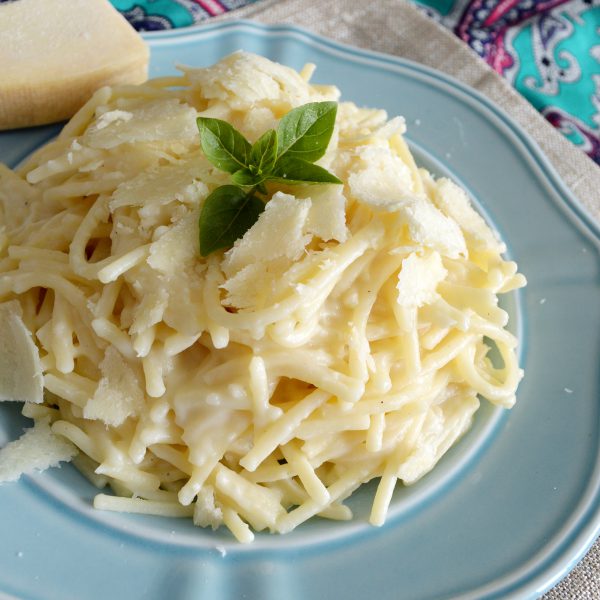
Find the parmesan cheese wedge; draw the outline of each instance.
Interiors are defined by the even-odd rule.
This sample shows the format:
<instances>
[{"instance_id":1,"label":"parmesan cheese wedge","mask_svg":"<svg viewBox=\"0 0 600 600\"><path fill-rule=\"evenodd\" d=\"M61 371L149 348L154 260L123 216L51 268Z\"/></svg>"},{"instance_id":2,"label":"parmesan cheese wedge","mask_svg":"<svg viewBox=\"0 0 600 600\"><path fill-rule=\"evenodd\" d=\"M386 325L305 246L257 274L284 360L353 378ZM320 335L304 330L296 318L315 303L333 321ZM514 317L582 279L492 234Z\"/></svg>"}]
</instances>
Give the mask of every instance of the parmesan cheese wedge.
<instances>
[{"instance_id":1,"label":"parmesan cheese wedge","mask_svg":"<svg viewBox=\"0 0 600 600\"><path fill-rule=\"evenodd\" d=\"M41 403L43 399L43 376L38 350L30 334L21 317L20 306L16 300L0 304L0 401L10 400L34 403Z\"/></svg>"},{"instance_id":2,"label":"parmesan cheese wedge","mask_svg":"<svg viewBox=\"0 0 600 600\"><path fill-rule=\"evenodd\" d=\"M0 3L0 62L2 73L0 80L0 130L51 123L69 118L102 86L127 83L136 84L146 81L149 52L143 41L107 0L19 0L19 2Z\"/></svg>"}]
</instances>

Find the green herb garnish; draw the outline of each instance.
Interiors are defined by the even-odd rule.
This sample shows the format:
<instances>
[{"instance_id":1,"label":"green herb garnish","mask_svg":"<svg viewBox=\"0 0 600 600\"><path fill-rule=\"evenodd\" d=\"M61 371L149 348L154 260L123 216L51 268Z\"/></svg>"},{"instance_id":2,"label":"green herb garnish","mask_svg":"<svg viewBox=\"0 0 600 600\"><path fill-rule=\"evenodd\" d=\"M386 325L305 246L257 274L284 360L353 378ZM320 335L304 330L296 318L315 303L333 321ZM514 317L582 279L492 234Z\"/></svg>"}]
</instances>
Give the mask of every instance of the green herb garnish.
<instances>
[{"instance_id":1,"label":"green herb garnish","mask_svg":"<svg viewBox=\"0 0 600 600\"><path fill-rule=\"evenodd\" d=\"M253 144L249 143L241 133L228 123L219 119L200 117L197 121L202 149L208 160L220 170L230 173L233 184L217 187L206 199L201 210L199 220L200 254L206 256L217 250L231 246L256 222L264 208L265 201L258 196L268 193L264 182L271 181L287 184L342 184L340 180L325 169L313 163L324 155L332 135L338 106L335 102L314 102L293 109L280 120L277 130L269 130Z\"/></svg>"}]
</instances>

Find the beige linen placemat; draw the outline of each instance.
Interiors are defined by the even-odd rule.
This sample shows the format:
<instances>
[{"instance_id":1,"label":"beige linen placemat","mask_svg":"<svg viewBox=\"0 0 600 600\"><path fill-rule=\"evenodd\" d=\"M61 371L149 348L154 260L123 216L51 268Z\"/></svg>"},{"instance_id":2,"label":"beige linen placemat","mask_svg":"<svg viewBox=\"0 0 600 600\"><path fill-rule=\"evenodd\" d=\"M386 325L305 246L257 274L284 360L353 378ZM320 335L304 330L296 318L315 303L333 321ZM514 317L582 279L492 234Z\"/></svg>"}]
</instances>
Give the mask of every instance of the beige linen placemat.
<instances>
[{"instance_id":1,"label":"beige linen placemat","mask_svg":"<svg viewBox=\"0 0 600 600\"><path fill-rule=\"evenodd\" d=\"M283 23L299 25L343 43L403 57L437 69L451 75L481 92L497 103L535 139L564 181L591 215L600 223L600 168L545 121L543 117L472 51L447 31L417 11L413 6L399 0L382 0L378 2L366 2L359 0L263 0L211 21L236 18L251 18L264 23L277 24ZM543 596L544 600L600 600L600 541L598 541L572 573L553 589Z\"/></svg>"}]
</instances>

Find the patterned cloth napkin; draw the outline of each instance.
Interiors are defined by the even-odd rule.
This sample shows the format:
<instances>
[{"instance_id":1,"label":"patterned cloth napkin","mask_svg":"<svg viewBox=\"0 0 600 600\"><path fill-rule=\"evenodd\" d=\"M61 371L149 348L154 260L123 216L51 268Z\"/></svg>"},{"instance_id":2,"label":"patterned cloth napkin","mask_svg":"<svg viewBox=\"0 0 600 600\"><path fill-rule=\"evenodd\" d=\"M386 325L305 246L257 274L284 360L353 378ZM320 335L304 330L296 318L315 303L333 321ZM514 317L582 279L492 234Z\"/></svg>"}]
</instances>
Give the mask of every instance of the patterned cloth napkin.
<instances>
[{"instance_id":1,"label":"patterned cloth napkin","mask_svg":"<svg viewBox=\"0 0 600 600\"><path fill-rule=\"evenodd\" d=\"M109 0L117 8L138 31L152 31L191 26L211 18L252 3L257 0Z\"/></svg>"},{"instance_id":2,"label":"patterned cloth napkin","mask_svg":"<svg viewBox=\"0 0 600 600\"><path fill-rule=\"evenodd\" d=\"M419 0L425 11L467 44L501 75L569 139L600 165L600 0Z\"/></svg>"},{"instance_id":3,"label":"patterned cloth napkin","mask_svg":"<svg viewBox=\"0 0 600 600\"><path fill-rule=\"evenodd\" d=\"M187 25L206 19L250 18L267 23L289 23L302 26L341 42L407 58L446 72L491 98L498 104L535 139L566 183L593 217L600 223L600 169L574 145L578 145L598 159L598 142L600 127L600 1L520 0L421 0L421 15L412 7L398 0L380 0L374 3L357 0L271 0L227 2L212 0L110 0L140 29L156 29L157 17L162 17L166 27L183 26L167 11L177 5L188 14L178 13ZM544 600L598 600L600 596L600 541L596 543L569 576L544 596ZM562 138L523 97L527 97L572 143ZM422 14L424 10L435 19L427 19ZM484 58L485 62L477 59L472 50ZM144 18L152 18L146 25L141 24ZM450 30L467 43L459 42ZM517 94L507 80L522 93ZM503 81L494 71L506 76Z\"/></svg>"},{"instance_id":4,"label":"patterned cloth napkin","mask_svg":"<svg viewBox=\"0 0 600 600\"><path fill-rule=\"evenodd\" d=\"M427 14L446 27L467 44L543 114L548 121L600 165L600 0L415 0L416 4ZM257 0L110 0L136 29L147 31L189 26L252 3Z\"/></svg>"}]
</instances>

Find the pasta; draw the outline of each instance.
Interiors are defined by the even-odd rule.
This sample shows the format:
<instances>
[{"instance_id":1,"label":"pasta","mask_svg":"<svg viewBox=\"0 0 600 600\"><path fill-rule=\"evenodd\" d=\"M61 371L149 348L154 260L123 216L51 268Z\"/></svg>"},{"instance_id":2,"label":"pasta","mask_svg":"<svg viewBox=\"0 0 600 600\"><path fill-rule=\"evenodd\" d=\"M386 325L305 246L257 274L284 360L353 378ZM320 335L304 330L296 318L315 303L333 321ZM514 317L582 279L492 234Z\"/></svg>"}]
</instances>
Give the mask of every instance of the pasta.
<instances>
[{"instance_id":1,"label":"pasta","mask_svg":"<svg viewBox=\"0 0 600 600\"><path fill-rule=\"evenodd\" d=\"M271 199L257 222L230 250L201 258L198 252L198 209L211 190L228 181L201 153L195 120L199 115L226 119L253 141L294 107L318 100L339 100L336 87L310 85L311 65L298 72L254 55L239 52L206 69L183 68L182 76L99 90L53 141L39 150L14 172L0 165L0 301L18 304L18 311L36 346L45 389L44 404L25 403L23 412L81 450L74 463L96 485L113 489L95 496L95 508L190 518L201 527L227 527L240 542L251 542L255 531L288 532L315 515L345 521L353 516L343 501L364 482L380 477L369 522L383 524L397 481L410 485L427 473L469 427L481 397L510 409L521 374L516 357L517 339L505 329L509 316L498 304L498 296L526 283L515 263L501 257L505 249L457 185L417 167L404 139L405 123L399 116L388 121L385 112L339 102L335 134L320 164L339 176L344 186L269 187Z\"/></svg>"}]
</instances>

